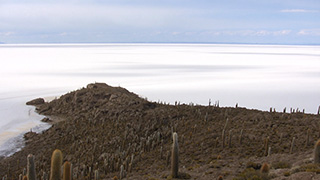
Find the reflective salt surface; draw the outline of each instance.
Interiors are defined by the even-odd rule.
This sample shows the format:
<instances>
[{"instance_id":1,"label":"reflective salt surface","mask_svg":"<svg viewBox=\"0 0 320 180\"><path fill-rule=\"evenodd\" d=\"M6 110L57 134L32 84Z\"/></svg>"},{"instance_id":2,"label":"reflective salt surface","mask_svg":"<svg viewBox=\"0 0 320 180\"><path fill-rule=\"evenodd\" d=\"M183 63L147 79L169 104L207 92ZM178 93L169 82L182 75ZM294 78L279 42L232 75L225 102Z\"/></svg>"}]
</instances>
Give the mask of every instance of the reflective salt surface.
<instances>
[{"instance_id":1,"label":"reflective salt surface","mask_svg":"<svg viewBox=\"0 0 320 180\"><path fill-rule=\"evenodd\" d=\"M26 132L35 127L40 131L49 126L40 123L41 116L34 113L34 108L24 105L26 101L38 97L57 96L82 87L89 83L96 82L105 82L113 86L121 86L153 101L164 101L172 103L179 101L183 103L193 102L197 104L207 104L210 98L213 102L219 100L221 106L233 106L237 103L243 107L266 110L273 106L278 111L282 111L283 107L304 109L308 113L316 113L320 102L320 46L238 45L190 44L59 44L48 44L46 45L0 45L0 137L0 156L11 153L23 144L22 133Z\"/></svg>"}]
</instances>

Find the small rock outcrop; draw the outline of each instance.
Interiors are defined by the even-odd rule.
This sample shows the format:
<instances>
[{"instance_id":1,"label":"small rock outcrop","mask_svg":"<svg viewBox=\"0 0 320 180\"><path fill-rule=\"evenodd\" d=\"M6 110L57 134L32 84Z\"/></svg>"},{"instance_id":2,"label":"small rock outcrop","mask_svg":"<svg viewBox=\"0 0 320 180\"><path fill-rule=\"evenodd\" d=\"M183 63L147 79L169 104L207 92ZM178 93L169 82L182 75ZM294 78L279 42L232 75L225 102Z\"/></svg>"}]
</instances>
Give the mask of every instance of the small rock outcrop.
<instances>
[{"instance_id":1,"label":"small rock outcrop","mask_svg":"<svg viewBox=\"0 0 320 180\"><path fill-rule=\"evenodd\" d=\"M26 104L28 105L32 105L35 106L44 104L45 102L43 98L38 98L27 102Z\"/></svg>"}]
</instances>

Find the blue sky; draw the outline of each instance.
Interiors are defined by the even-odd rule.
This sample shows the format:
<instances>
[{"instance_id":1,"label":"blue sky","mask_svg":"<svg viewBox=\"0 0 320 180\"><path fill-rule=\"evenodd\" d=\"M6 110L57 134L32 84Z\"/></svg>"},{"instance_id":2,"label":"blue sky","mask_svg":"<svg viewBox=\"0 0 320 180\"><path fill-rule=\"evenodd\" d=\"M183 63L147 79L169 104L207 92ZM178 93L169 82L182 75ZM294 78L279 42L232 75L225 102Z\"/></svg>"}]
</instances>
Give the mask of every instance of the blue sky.
<instances>
[{"instance_id":1,"label":"blue sky","mask_svg":"<svg viewBox=\"0 0 320 180\"><path fill-rule=\"evenodd\" d=\"M228 0L224 1L210 0L0 0L0 42L9 43L54 43L101 42L208 42L231 43L256 43L287 44L320 44L320 0Z\"/></svg>"}]
</instances>

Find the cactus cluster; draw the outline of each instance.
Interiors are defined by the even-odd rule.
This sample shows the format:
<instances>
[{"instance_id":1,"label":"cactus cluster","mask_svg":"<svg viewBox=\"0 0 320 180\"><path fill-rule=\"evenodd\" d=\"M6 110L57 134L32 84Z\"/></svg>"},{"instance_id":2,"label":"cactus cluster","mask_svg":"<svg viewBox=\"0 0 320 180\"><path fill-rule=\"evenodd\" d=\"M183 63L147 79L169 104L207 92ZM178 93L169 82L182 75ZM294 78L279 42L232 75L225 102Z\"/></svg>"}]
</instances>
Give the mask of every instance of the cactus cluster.
<instances>
[{"instance_id":1,"label":"cactus cluster","mask_svg":"<svg viewBox=\"0 0 320 180\"><path fill-rule=\"evenodd\" d=\"M39 150L35 156L28 156L28 168L19 176L19 180L25 176L29 179L96 179L116 176L122 178L130 176L130 172L139 173L145 171L140 166L146 163L140 163L151 156L155 157L159 167L171 168L172 177L182 176L179 170L179 159L179 146L183 158L182 162L187 163L183 169L193 168L194 159L200 162L205 162L206 158L216 162L227 160L232 155L236 154L240 157L265 156L270 156L272 147L272 153L292 153L305 151L317 135L313 133L318 131L314 125L314 121L308 123L313 126L308 126L299 119L304 118L308 121L309 115L300 113L290 114L285 112L289 109L276 113L274 109L269 110L273 113L246 110L236 104L236 108L232 107L226 107L218 108L219 102L214 103L209 100L209 108L194 104L190 106L176 102L174 106L160 105L135 99L121 103L124 98L120 95L106 92L91 92L90 98L84 98L80 95L87 92L80 91L62 98L66 102L73 104L70 107L59 101L49 106L54 108L39 108L45 112L64 113L71 119L57 123L48 131L44 132L40 140L45 142L45 148ZM69 155L63 158L71 162L64 162L62 169L62 153L57 150L52 155L52 164L59 164L50 171L49 150L57 147L62 148L65 153ZM16 173L13 178L18 180L16 171L22 171L25 161L18 163L20 167L9 165L5 170L8 175L7 179L11 179L12 174ZM292 127L288 124L299 120L299 127ZM296 139L292 139L293 133L292 128L297 132ZM32 170L36 165L38 172L35 176ZM52 133L59 134L59 138L52 138ZM300 112L299 109L291 109L291 112ZM184 132L180 134L178 145L178 136L177 132ZM174 142L171 150L171 136ZM124 107L114 107L118 103ZM109 100L104 101L101 97L105 97ZM318 118L318 115L311 118ZM266 138L265 144L262 142ZM290 149L290 139L292 144ZM36 163L31 163L36 159ZM223 175L228 179L228 175Z\"/></svg>"}]
</instances>

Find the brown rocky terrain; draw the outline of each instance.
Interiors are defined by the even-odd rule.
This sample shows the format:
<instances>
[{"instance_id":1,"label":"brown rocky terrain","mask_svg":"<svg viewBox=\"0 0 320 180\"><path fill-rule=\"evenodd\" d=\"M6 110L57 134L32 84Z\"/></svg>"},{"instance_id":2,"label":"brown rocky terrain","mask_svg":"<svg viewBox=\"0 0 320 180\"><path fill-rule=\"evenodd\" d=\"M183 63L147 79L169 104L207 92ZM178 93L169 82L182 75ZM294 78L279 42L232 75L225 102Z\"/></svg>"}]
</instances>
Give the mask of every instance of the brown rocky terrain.
<instances>
[{"instance_id":1,"label":"brown rocky terrain","mask_svg":"<svg viewBox=\"0 0 320 180\"><path fill-rule=\"evenodd\" d=\"M63 160L71 162L75 179L93 179L95 170L99 171L100 179L111 179L115 177L120 177L120 166L124 165L127 174L125 179L170 179L170 164L168 157L172 144L172 133L177 131L179 142L179 165L180 179L185 178L202 180L215 179L221 176L225 179L319 179L320 166L313 163L313 152L314 144L320 137L320 116L298 112L267 112L237 107L219 107L215 105L204 106L180 104L170 105L162 103L150 102L120 87L113 87L100 83L96 83L62 96L58 99L45 103L38 99L36 104L38 112L47 116L46 121L55 121L51 128L39 134L29 133L25 135L26 145L22 150L9 157L0 160L0 177L7 175L8 179L17 179L26 167L28 153L34 155L38 179L42 179L43 172L49 173L51 154L56 149L60 149L63 154ZM269 164L270 169L268 173L261 173L260 168L265 162Z\"/></svg>"}]
</instances>

